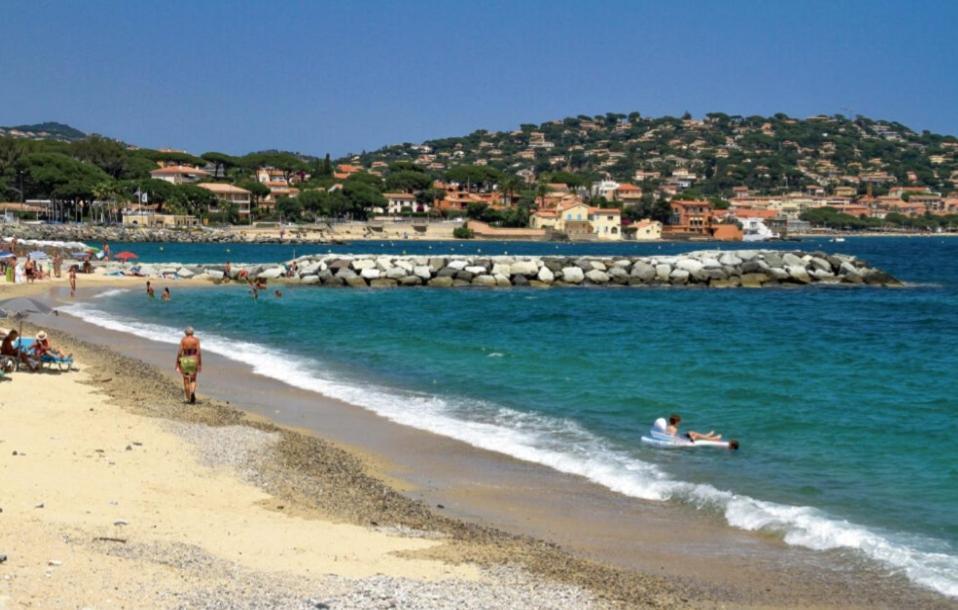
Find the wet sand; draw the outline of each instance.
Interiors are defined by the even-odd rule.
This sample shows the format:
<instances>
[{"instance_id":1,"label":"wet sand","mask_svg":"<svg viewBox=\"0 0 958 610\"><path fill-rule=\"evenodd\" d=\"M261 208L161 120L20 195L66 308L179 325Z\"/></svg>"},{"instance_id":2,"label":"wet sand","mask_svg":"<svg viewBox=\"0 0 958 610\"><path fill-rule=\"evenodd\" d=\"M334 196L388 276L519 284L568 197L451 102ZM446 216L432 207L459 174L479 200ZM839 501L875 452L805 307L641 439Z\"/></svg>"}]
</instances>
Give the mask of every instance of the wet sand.
<instances>
[{"instance_id":1,"label":"wet sand","mask_svg":"<svg viewBox=\"0 0 958 610\"><path fill-rule=\"evenodd\" d=\"M388 481L432 515L427 519L451 517L465 522L556 543L576 556L617 568L608 574L661 575L678 589L682 605L776 607L957 607L951 600L909 584L905 577L888 575L884 569L843 552L820 553L788 546L774 537L735 530L723 524L721 517L668 503L645 502L619 495L579 477L571 476L433 434L394 424L365 410L255 374L247 366L212 354L207 357L200 395L217 397L279 424L312 433L358 453L379 478ZM67 315L43 320L44 325L155 366L173 383L173 347L88 325ZM585 585L603 589L595 573L588 574ZM624 599L614 586L612 596Z\"/></svg>"}]
</instances>

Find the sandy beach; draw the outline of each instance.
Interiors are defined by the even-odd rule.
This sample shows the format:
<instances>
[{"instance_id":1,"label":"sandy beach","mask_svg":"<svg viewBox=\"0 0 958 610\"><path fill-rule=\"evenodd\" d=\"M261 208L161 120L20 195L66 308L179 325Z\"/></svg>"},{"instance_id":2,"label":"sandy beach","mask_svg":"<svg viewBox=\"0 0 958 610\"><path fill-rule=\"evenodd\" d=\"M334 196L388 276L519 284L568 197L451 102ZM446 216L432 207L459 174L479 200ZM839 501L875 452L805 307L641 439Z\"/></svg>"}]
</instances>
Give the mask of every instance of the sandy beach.
<instances>
[{"instance_id":1,"label":"sandy beach","mask_svg":"<svg viewBox=\"0 0 958 610\"><path fill-rule=\"evenodd\" d=\"M94 608L151 607L305 608L456 607L542 607L671 606L681 603L659 581L617 572L568 557L552 546L441 518L366 473L373 468L360 458L310 436L280 428L213 400L190 408L179 402L175 385L152 367L84 344L58 333L57 344L77 355L77 371L14 374L0 386L0 478L4 491L2 502L0 607ZM39 284L0 291L3 299L42 292L46 287ZM593 579L604 584L593 591L583 585ZM113 279L103 286L129 282Z\"/></svg>"},{"instance_id":2,"label":"sandy beach","mask_svg":"<svg viewBox=\"0 0 958 610\"><path fill-rule=\"evenodd\" d=\"M64 316L33 319L53 330L54 340L76 354L79 372L19 374L0 384L0 480L4 489L0 552L9 558L0 567L0 601L12 607L138 607L146 599L152 607L392 607L414 608L453 607L953 607L949 600L864 568L851 574L827 555L784 548L779 542L718 526L700 515L682 514L660 504L630 501L582 480L394 424L349 405L323 400L323 417L311 417L302 405L317 400L220 357L211 357L197 407L183 406L174 378L162 366L171 348L101 329ZM54 302L63 296L58 283L0 287L0 300L31 294ZM713 545L676 545L668 533L677 518L685 531L714 540ZM141 278L100 278L78 298L112 286L139 287Z\"/></svg>"}]
</instances>

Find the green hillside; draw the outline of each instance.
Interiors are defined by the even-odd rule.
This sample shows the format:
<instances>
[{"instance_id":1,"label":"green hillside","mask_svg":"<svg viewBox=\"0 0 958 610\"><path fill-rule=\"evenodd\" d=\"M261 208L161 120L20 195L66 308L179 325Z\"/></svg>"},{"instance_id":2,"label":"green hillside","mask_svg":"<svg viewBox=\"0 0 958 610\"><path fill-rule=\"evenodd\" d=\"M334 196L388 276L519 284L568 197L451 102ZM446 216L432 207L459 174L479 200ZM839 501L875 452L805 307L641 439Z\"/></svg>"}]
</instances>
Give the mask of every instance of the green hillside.
<instances>
[{"instance_id":1,"label":"green hillside","mask_svg":"<svg viewBox=\"0 0 958 610\"><path fill-rule=\"evenodd\" d=\"M21 125L6 127L0 127L0 136L10 136L23 138L68 141L75 141L85 138L87 134L68 125L57 122L45 122L41 123L28 125Z\"/></svg>"},{"instance_id":2,"label":"green hillside","mask_svg":"<svg viewBox=\"0 0 958 610\"><path fill-rule=\"evenodd\" d=\"M652 188L682 170L695 176L693 190L705 195L729 195L734 186L744 185L760 193L779 193L817 184L829 190L845 184L864 193L868 181L878 193L892 184L921 184L943 192L958 188L958 137L914 131L899 123L858 117L820 116L800 120L783 114L744 117L712 112L700 121L689 116L646 118L635 112L628 114L583 115L537 124L524 124L512 132L478 130L466 136L429 140L419 144L400 144L349 157L369 168L375 162L412 161L438 175L457 165L484 165L509 174L533 172L537 178L556 172L573 172L595 179L606 176L619 181L638 182L636 171L648 171Z\"/></svg>"}]
</instances>

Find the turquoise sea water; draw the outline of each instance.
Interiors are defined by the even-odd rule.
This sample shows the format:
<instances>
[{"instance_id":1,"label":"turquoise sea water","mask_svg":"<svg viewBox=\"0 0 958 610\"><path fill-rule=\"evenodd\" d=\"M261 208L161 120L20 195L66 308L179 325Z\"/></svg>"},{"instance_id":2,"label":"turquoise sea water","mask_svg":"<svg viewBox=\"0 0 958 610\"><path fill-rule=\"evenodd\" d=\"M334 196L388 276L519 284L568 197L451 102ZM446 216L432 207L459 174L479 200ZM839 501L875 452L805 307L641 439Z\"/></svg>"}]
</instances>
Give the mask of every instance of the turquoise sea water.
<instances>
[{"instance_id":1,"label":"turquoise sea water","mask_svg":"<svg viewBox=\"0 0 958 610\"><path fill-rule=\"evenodd\" d=\"M257 263L286 261L306 254L351 253L430 255L459 254L481 254L485 256L502 254L521 255L662 255L709 248L732 249L743 247L741 243L659 242L573 243L505 241L358 241L341 245L299 244L190 243L110 242L112 252L131 251L138 255L140 262L154 263L160 262L219 263ZM830 245L828 238L815 238L797 242L769 242L761 247L776 249L824 249Z\"/></svg>"},{"instance_id":2,"label":"turquoise sea water","mask_svg":"<svg viewBox=\"0 0 958 610\"><path fill-rule=\"evenodd\" d=\"M876 238L798 245L856 254L910 283L904 289L828 288L761 290L636 289L386 290L288 289L284 298L253 301L241 287L192 290L188 301L175 286L173 302L148 301L140 291L115 293L73 310L93 322L163 340L176 341L181 327L192 323L210 350L231 352L266 374L370 408L389 418L587 477L630 496L690 503L722 515L732 526L778 532L789 544L862 553L948 595L958 596L958 374L958 238ZM670 451L645 447L638 441L655 417L681 412L686 429L717 430L743 443L738 453L714 450ZM551 244L525 244L548 253Z\"/></svg>"}]
</instances>

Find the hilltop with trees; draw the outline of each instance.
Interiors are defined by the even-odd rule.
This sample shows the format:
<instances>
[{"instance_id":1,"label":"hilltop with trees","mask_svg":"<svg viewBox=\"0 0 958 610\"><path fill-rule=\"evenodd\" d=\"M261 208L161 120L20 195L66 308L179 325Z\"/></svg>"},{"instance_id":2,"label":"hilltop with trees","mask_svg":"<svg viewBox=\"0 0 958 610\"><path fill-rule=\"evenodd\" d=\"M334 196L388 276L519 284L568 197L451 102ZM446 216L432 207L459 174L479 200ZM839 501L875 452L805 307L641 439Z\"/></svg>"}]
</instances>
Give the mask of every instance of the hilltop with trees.
<instances>
[{"instance_id":1,"label":"hilltop with trees","mask_svg":"<svg viewBox=\"0 0 958 610\"><path fill-rule=\"evenodd\" d=\"M595 194L590 188L604 179L641 186L641 199L624 208L624 217L669 220L669 198L704 198L718 208L726 207L735 187L746 187L751 194L777 194L814 189L829 195L841 189L846 195L883 195L894 186L914 185L944 194L958 189L958 137L924 132L918 133L899 123L838 115L796 119L780 113L770 117L710 113L700 120L690 116L646 118L637 113L571 117L499 132L478 130L468 135L395 145L335 160L273 149L236 156L213 150L196 155L186 152L137 148L102 136L85 134L57 122L17 127L17 136L0 134L0 200L52 199L66 218L90 214L95 205L117 208L143 195L161 211L193 214L213 220L236 221L235 211L228 207L212 217L211 194L193 185L176 185L149 177L161 163L205 168L212 181L230 183L250 191L255 219L363 218L387 205L385 194L400 193L413 197L418 207L435 214L447 192L443 185L455 184L463 192L487 195L486 199L460 207L454 212L502 226L526 226L533 211L558 184L598 205L624 205ZM276 195L256 177L257 169L269 167L295 188L287 195ZM847 218L820 213L822 223L846 222Z\"/></svg>"},{"instance_id":2,"label":"hilltop with trees","mask_svg":"<svg viewBox=\"0 0 958 610\"><path fill-rule=\"evenodd\" d=\"M899 123L838 115L796 119L780 113L770 117L709 113L701 121L688 116L647 118L636 112L573 117L536 124L524 124L514 131L475 131L468 135L395 145L347 157L368 167L374 163L410 162L441 175L461 165L479 165L509 175L521 174L574 184L590 183L606 177L621 182L644 182L642 190L654 190L679 171L693 175L692 194L729 198L735 186L745 186L756 193L777 194L819 185L830 191L847 184L863 195L870 184L874 194L883 194L890 184L919 184L944 193L958 188L958 137L925 131L918 133Z\"/></svg>"}]
</instances>

